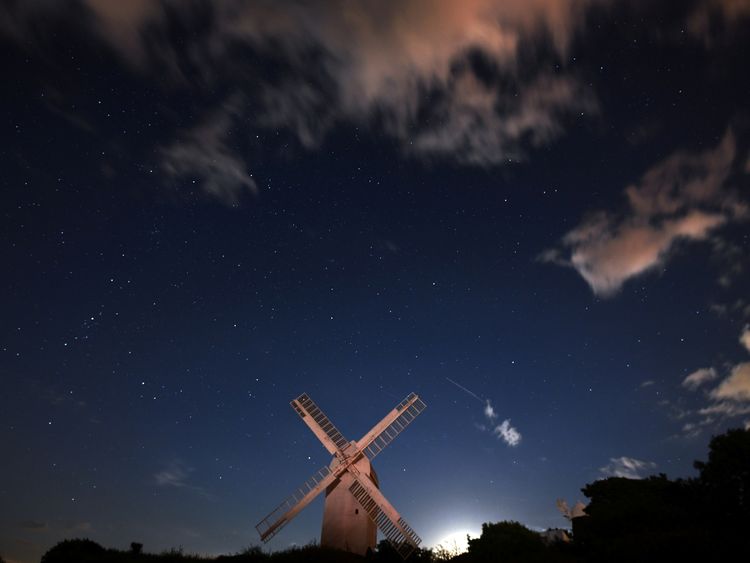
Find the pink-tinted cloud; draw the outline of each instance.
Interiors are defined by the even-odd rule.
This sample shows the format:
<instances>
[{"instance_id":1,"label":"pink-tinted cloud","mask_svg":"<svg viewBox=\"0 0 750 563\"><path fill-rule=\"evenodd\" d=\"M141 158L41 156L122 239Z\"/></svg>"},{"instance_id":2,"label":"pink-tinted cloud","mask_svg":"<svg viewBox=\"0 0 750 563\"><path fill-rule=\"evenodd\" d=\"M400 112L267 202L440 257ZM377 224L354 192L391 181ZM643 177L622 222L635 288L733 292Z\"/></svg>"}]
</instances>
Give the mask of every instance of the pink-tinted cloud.
<instances>
[{"instance_id":1,"label":"pink-tinted cloud","mask_svg":"<svg viewBox=\"0 0 750 563\"><path fill-rule=\"evenodd\" d=\"M690 374L683 380L682 385L689 389L694 390L706 383L714 380L719 376L714 367L709 368L702 368L695 371Z\"/></svg>"},{"instance_id":2,"label":"pink-tinted cloud","mask_svg":"<svg viewBox=\"0 0 750 563\"><path fill-rule=\"evenodd\" d=\"M744 327L739 339L740 343L746 348L749 353L750 351L750 324L746 324Z\"/></svg>"},{"instance_id":3,"label":"pink-tinted cloud","mask_svg":"<svg viewBox=\"0 0 750 563\"><path fill-rule=\"evenodd\" d=\"M750 362L745 362L734 366L729 376L720 383L718 387L711 392L711 397L718 400L726 400L738 402L750 402Z\"/></svg>"},{"instance_id":4,"label":"pink-tinted cloud","mask_svg":"<svg viewBox=\"0 0 750 563\"><path fill-rule=\"evenodd\" d=\"M285 5L283 12L266 4L245 8L226 21L224 35L261 45L275 40L291 60L305 65L304 55L312 47L324 53L323 66L334 82L337 105L333 119L367 121L378 114L388 132L399 138L408 152L423 155L440 155L475 164L496 164L521 157L525 139L536 145L547 142L562 132L562 117L571 112L596 110L592 97L571 76L544 74L522 80L517 71L519 43L536 36L549 35L560 54L564 53L591 2L587 0L532 0L488 1L413 0L405 2L333 2ZM318 105L321 93L303 82L296 88L271 88L269 98L274 100L274 125L291 126L307 145L325 130L326 121L313 128L308 117L310 108ZM480 51L516 88L504 90L479 80L470 70L456 71L456 63L473 50ZM416 115L425 108L425 93L437 91L439 100L431 109L430 127L419 128Z\"/></svg>"},{"instance_id":5,"label":"pink-tinted cloud","mask_svg":"<svg viewBox=\"0 0 750 563\"><path fill-rule=\"evenodd\" d=\"M495 165L522 158L529 148L547 143L564 132L566 117L596 111L593 95L565 67L566 54L573 37L582 26L589 6L609 4L611 0L407 0L399 2L378 0L289 2L221 0L204 5L176 0L80 0L87 13L79 19L141 73L156 72L188 88L194 81L209 85L223 69L230 68L233 76L247 75L248 63L231 55L240 44L281 59L289 72L282 79L268 80L258 76L237 88L257 97L263 107L256 113L259 125L292 130L306 147L316 145L332 125L343 120L369 125L375 122L400 142L405 152L416 156L449 158L477 165ZM549 64L519 66L519 49L523 44L533 45L541 40L552 45L563 68L553 74ZM199 20L205 24L201 34L186 37L179 46L172 43L166 29L169 21L189 22ZM480 80L465 60L470 52L481 53L501 81ZM32 7L23 9L22 29L44 5L46 17L50 17L52 1L31 0ZM53 9L57 17L65 17L65 10Z\"/></svg>"},{"instance_id":6,"label":"pink-tinted cloud","mask_svg":"<svg viewBox=\"0 0 750 563\"><path fill-rule=\"evenodd\" d=\"M162 4L154 0L129 0L125 1L107 0L83 0L96 17L93 26L96 32L105 40L113 44L125 55L128 60L141 64L145 63L144 39L143 35L146 25L162 15Z\"/></svg>"},{"instance_id":7,"label":"pink-tinted cloud","mask_svg":"<svg viewBox=\"0 0 750 563\"><path fill-rule=\"evenodd\" d=\"M592 214L577 227L565 235L559 248L546 251L540 258L545 261L573 266L598 296L610 296L616 293L626 281L663 265L676 245L681 241L703 241L718 228L730 222L747 217L746 208L725 185L735 160L736 152L734 136L729 130L716 147L699 153L678 152L647 171L638 184L630 186L625 190L628 206L625 213L615 214L602 211Z\"/></svg>"},{"instance_id":8,"label":"pink-tinted cloud","mask_svg":"<svg viewBox=\"0 0 750 563\"><path fill-rule=\"evenodd\" d=\"M689 436L698 436L703 429L723 420L746 415L750 413L750 362L743 362L733 366L726 377L714 388L707 395L711 402L705 407L698 409L697 413L702 419L684 424L683 431ZM704 384L719 378L715 368L704 368L696 371L683 381L683 386L693 390ZM750 325L745 325L738 340L750 352Z\"/></svg>"},{"instance_id":9,"label":"pink-tinted cloud","mask_svg":"<svg viewBox=\"0 0 750 563\"><path fill-rule=\"evenodd\" d=\"M734 26L737 22L750 17L750 0L703 0L696 3L688 18L687 27L690 33L703 39L706 44L710 45L720 30L725 30Z\"/></svg>"}]
</instances>

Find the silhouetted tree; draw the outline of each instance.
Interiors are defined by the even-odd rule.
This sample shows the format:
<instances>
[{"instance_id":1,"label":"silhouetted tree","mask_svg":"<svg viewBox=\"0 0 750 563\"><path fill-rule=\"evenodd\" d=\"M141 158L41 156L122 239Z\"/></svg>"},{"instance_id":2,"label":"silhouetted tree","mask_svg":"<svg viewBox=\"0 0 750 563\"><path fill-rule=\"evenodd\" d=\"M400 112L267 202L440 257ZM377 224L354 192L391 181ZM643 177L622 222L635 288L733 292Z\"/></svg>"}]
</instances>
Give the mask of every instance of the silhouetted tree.
<instances>
[{"instance_id":1,"label":"silhouetted tree","mask_svg":"<svg viewBox=\"0 0 750 563\"><path fill-rule=\"evenodd\" d=\"M698 550L705 550L707 535L705 530L701 525L700 502L693 483L686 481L670 481L664 474L645 479L609 478L592 483L581 489L591 500L586 509L587 516L573 519L573 533L577 548L594 560L615 561L657 561L672 560L680 556L692 556Z\"/></svg>"},{"instance_id":2,"label":"silhouetted tree","mask_svg":"<svg viewBox=\"0 0 750 563\"><path fill-rule=\"evenodd\" d=\"M750 522L750 430L732 429L721 435L713 437L709 444L709 454L707 462L696 461L693 466L700 471L699 482L710 501L709 508L712 517L723 521L725 525L740 524L744 529Z\"/></svg>"},{"instance_id":3,"label":"silhouetted tree","mask_svg":"<svg viewBox=\"0 0 750 563\"><path fill-rule=\"evenodd\" d=\"M135 555L139 555L142 553L143 545L142 543L135 542L131 542L130 546L130 550L131 554Z\"/></svg>"}]
</instances>

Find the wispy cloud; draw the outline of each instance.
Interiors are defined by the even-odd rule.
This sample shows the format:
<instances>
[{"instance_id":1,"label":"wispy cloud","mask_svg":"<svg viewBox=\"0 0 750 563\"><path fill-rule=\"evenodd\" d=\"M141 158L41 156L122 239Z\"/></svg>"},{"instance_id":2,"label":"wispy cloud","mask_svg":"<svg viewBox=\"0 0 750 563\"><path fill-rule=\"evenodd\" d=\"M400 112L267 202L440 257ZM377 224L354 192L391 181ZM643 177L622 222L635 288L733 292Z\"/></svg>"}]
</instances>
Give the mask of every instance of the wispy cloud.
<instances>
[{"instance_id":1,"label":"wispy cloud","mask_svg":"<svg viewBox=\"0 0 750 563\"><path fill-rule=\"evenodd\" d=\"M18 527L23 529L30 530L46 530L48 527L48 523L34 520L25 520L18 523Z\"/></svg>"},{"instance_id":2,"label":"wispy cloud","mask_svg":"<svg viewBox=\"0 0 750 563\"><path fill-rule=\"evenodd\" d=\"M487 419L492 423L498 416L495 411L489 399L486 402L484 409L484 414Z\"/></svg>"},{"instance_id":3,"label":"wispy cloud","mask_svg":"<svg viewBox=\"0 0 750 563\"><path fill-rule=\"evenodd\" d=\"M508 446L515 447L520 444L522 437L518 430L510 425L510 419L505 419L502 423L496 426L493 430L493 434L504 441Z\"/></svg>"},{"instance_id":4,"label":"wispy cloud","mask_svg":"<svg viewBox=\"0 0 750 563\"><path fill-rule=\"evenodd\" d=\"M153 475L153 478L156 485L161 487L183 489L194 492L208 499L214 499L215 497L205 489L192 483L189 477L194 470L178 458L169 462L164 468Z\"/></svg>"},{"instance_id":5,"label":"wispy cloud","mask_svg":"<svg viewBox=\"0 0 750 563\"><path fill-rule=\"evenodd\" d=\"M680 241L704 241L721 226L747 217L747 208L725 184L735 164L736 146L732 131L728 131L715 148L698 153L678 152L647 171L639 183L626 188L625 194L628 205L624 213L595 212L563 237L560 245L541 254L540 260L572 267L583 277L595 294L605 297L615 295L626 281L662 266L668 259L671 252Z\"/></svg>"},{"instance_id":6,"label":"wispy cloud","mask_svg":"<svg viewBox=\"0 0 750 563\"><path fill-rule=\"evenodd\" d=\"M92 531L94 527L91 522L83 521L66 521L60 524L62 528L69 533L73 532L76 533L88 533Z\"/></svg>"},{"instance_id":7,"label":"wispy cloud","mask_svg":"<svg viewBox=\"0 0 750 563\"><path fill-rule=\"evenodd\" d=\"M394 137L406 153L425 158L447 158L481 166L498 165L522 158L529 149L549 142L564 132L568 121L596 111L595 95L568 65L569 45L584 25L589 7L608 5L610 0L414 0L395 2L336 0L286 3L264 2L224 2L200 3L171 0L82 0L74 14L78 23L112 48L128 65L142 73L159 73L161 79L183 88L197 90L232 81L254 101L256 125L294 132L304 146L315 146L335 124L346 121L366 126L373 125ZM32 43L42 25L71 15L51 1L14 2L0 21L0 29L25 46ZM176 21L184 29L200 28L200 33L184 33L178 45L171 30ZM218 162L237 167L225 151L220 151ZM237 180L237 175L216 176L216 182ZM275 69L270 76L262 67Z\"/></svg>"},{"instance_id":8,"label":"wispy cloud","mask_svg":"<svg viewBox=\"0 0 750 563\"><path fill-rule=\"evenodd\" d=\"M700 2L696 2L687 20L687 28L690 33L702 39L708 47L715 41L719 33L724 33L734 28L740 21L750 18L750 0L703 0ZM719 29L716 25L717 21L721 24Z\"/></svg>"},{"instance_id":9,"label":"wispy cloud","mask_svg":"<svg viewBox=\"0 0 750 563\"><path fill-rule=\"evenodd\" d=\"M730 368L727 375L712 389L707 394L710 403L701 408L697 409L696 413L700 418L686 422L683 426L683 431L688 436L694 437L700 434L704 428L710 427L726 420L750 414L750 362L739 362ZM703 368L688 376L682 384L689 389L694 390L705 383L719 379L718 371L713 368ZM750 327L746 324L740 334L739 341L750 353L750 347L747 343L750 339Z\"/></svg>"},{"instance_id":10,"label":"wispy cloud","mask_svg":"<svg viewBox=\"0 0 750 563\"><path fill-rule=\"evenodd\" d=\"M682 382L682 386L692 390L696 389L705 383L715 380L719 375L713 367L708 368L702 368L695 371L688 375Z\"/></svg>"},{"instance_id":11,"label":"wispy cloud","mask_svg":"<svg viewBox=\"0 0 750 563\"><path fill-rule=\"evenodd\" d=\"M740 335L739 340L741 344L745 347L748 352L750 352L750 324L746 324L743 329Z\"/></svg>"},{"instance_id":12,"label":"wispy cloud","mask_svg":"<svg viewBox=\"0 0 750 563\"><path fill-rule=\"evenodd\" d=\"M730 373L710 394L712 398L719 400L728 400L736 402L746 402L750 403L750 362L745 362L735 365L732 369Z\"/></svg>"},{"instance_id":13,"label":"wispy cloud","mask_svg":"<svg viewBox=\"0 0 750 563\"><path fill-rule=\"evenodd\" d=\"M714 422L717 416L720 417L732 418L750 413L750 403L745 403L732 400L724 400L709 405L700 409L697 413L705 417L703 421L701 421L701 425L706 425Z\"/></svg>"},{"instance_id":14,"label":"wispy cloud","mask_svg":"<svg viewBox=\"0 0 750 563\"><path fill-rule=\"evenodd\" d=\"M489 399L486 399L483 413L488 425L481 425L482 429L490 431L493 435L507 444L508 446L515 447L519 445L522 439L522 435L516 428L512 427L510 419L505 419L499 424L494 424L499 417L495 410Z\"/></svg>"},{"instance_id":15,"label":"wispy cloud","mask_svg":"<svg viewBox=\"0 0 750 563\"><path fill-rule=\"evenodd\" d=\"M158 472L154 475L154 479L157 485L167 487L175 487L179 488L186 487L189 474L189 469L184 466L185 465L178 461L173 461L164 469Z\"/></svg>"},{"instance_id":16,"label":"wispy cloud","mask_svg":"<svg viewBox=\"0 0 750 563\"><path fill-rule=\"evenodd\" d=\"M629 457L623 456L616 458L610 458L609 464L600 468L601 475L607 477L622 477L632 479L640 479L644 477L644 473L656 468L655 462L645 461Z\"/></svg>"},{"instance_id":17,"label":"wispy cloud","mask_svg":"<svg viewBox=\"0 0 750 563\"><path fill-rule=\"evenodd\" d=\"M258 190L255 181L248 172L245 162L230 146L230 139L233 134L232 123L241 111L241 97L235 97L213 112L192 128L182 133L177 141L161 149L162 167L167 174L175 178L192 179L209 195L227 204L236 204L244 193L256 194Z\"/></svg>"}]
</instances>

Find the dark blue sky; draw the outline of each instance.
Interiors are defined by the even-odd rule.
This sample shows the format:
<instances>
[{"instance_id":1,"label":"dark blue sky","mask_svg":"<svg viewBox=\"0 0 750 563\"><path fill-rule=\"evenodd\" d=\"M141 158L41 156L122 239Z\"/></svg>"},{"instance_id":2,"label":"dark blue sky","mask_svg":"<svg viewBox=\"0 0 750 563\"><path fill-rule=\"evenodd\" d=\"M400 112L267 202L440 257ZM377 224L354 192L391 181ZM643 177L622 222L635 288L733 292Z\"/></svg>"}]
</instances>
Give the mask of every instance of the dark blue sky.
<instances>
[{"instance_id":1,"label":"dark blue sky","mask_svg":"<svg viewBox=\"0 0 750 563\"><path fill-rule=\"evenodd\" d=\"M583 500L581 486L605 475L693 475L692 460L704 458L710 435L750 422L750 327L748 199L750 83L742 54L750 51L750 6L743 1L649 2L314 2L281 6L265 2L7 2L0 10L0 40L3 65L1 155L0 444L0 553L8 561L32 561L62 538L86 536L113 548L139 541L152 551L178 546L199 553L232 552L259 541L253 525L330 458L288 404L303 391L311 396L349 439L357 439L413 390L429 407L374 463L385 494L429 546L453 532L478 531L482 522L513 519L535 528L565 526L554 499ZM268 545L273 550L318 539L323 500L318 499Z\"/></svg>"}]
</instances>

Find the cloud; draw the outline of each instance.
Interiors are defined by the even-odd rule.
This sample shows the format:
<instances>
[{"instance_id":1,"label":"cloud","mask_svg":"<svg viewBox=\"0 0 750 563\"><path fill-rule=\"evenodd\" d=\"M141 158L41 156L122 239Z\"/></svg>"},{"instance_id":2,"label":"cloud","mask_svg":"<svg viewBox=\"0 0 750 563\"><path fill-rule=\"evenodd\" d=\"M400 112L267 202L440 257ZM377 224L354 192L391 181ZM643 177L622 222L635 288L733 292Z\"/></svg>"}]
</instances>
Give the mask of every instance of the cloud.
<instances>
[{"instance_id":1,"label":"cloud","mask_svg":"<svg viewBox=\"0 0 750 563\"><path fill-rule=\"evenodd\" d=\"M44 522L33 520L26 520L18 523L18 527L23 529L30 530L44 530L48 528L48 524Z\"/></svg>"},{"instance_id":2,"label":"cloud","mask_svg":"<svg viewBox=\"0 0 750 563\"><path fill-rule=\"evenodd\" d=\"M521 443L522 436L518 430L510 425L510 419L506 419L500 424L493 426L498 417L498 415L489 399L483 399L477 394L450 378L446 377L448 381L466 393L484 404L483 410L483 414L488 424L475 423L475 427L482 432L490 432L499 439L501 439L509 446L514 447Z\"/></svg>"},{"instance_id":3,"label":"cloud","mask_svg":"<svg viewBox=\"0 0 750 563\"><path fill-rule=\"evenodd\" d=\"M126 63L141 73L158 73L160 78L186 88L207 89L229 80L253 100L257 124L293 131L304 146L315 146L335 123L346 121L368 126L375 124L397 139L405 152L419 157L446 157L480 166L495 165L522 158L528 149L550 142L564 131L567 119L597 110L592 92L567 66L569 46L584 23L589 7L611 4L612 0L411 0L400 2L329 0L290 3L229 1L202 3L173 0L82 0L74 19L115 50ZM30 41L29 29L70 15L50 1L30 0L6 9L14 36L23 46ZM176 43L174 26L188 31ZM236 160L225 161L236 169Z\"/></svg>"},{"instance_id":4,"label":"cloud","mask_svg":"<svg viewBox=\"0 0 750 563\"><path fill-rule=\"evenodd\" d=\"M219 109L213 112L192 128L184 132L177 141L161 149L162 167L167 174L175 178L197 178L203 190L211 196L227 204L236 204L244 193L256 194L258 190L255 182L248 172L245 163L230 146L230 139L235 133L232 129L232 122L240 111L240 100L236 98L227 102Z\"/></svg>"},{"instance_id":5,"label":"cloud","mask_svg":"<svg viewBox=\"0 0 750 563\"><path fill-rule=\"evenodd\" d=\"M745 404L730 400L715 403L703 408L698 411L699 414L708 418L704 419L709 424L715 420L711 417L719 416L729 418L740 416L750 413L750 403Z\"/></svg>"},{"instance_id":6,"label":"cloud","mask_svg":"<svg viewBox=\"0 0 750 563\"><path fill-rule=\"evenodd\" d=\"M750 362L744 362L733 367L729 376L722 381L710 394L712 398L719 400L726 400L738 402L746 401L750 403Z\"/></svg>"},{"instance_id":7,"label":"cloud","mask_svg":"<svg viewBox=\"0 0 750 563\"><path fill-rule=\"evenodd\" d=\"M87 533L93 531L93 526L90 522L84 521L67 521L62 523L62 528L68 532L81 533Z\"/></svg>"},{"instance_id":8,"label":"cloud","mask_svg":"<svg viewBox=\"0 0 750 563\"><path fill-rule=\"evenodd\" d=\"M606 477L622 477L632 479L639 479L643 478L643 473L656 467L655 463L648 461L644 461L633 458L623 456L618 458L610 458L610 464L600 468L600 473Z\"/></svg>"},{"instance_id":9,"label":"cloud","mask_svg":"<svg viewBox=\"0 0 750 563\"><path fill-rule=\"evenodd\" d=\"M750 324L746 324L744 327L739 339L740 343L750 352Z\"/></svg>"},{"instance_id":10,"label":"cloud","mask_svg":"<svg viewBox=\"0 0 750 563\"><path fill-rule=\"evenodd\" d=\"M719 33L731 28L743 19L750 17L750 0L703 0L697 3L688 18L687 25L688 31L692 34L703 39L707 46L711 45Z\"/></svg>"},{"instance_id":11,"label":"cloud","mask_svg":"<svg viewBox=\"0 0 750 563\"><path fill-rule=\"evenodd\" d=\"M710 367L711 368L701 368L688 375L682 382L682 386L692 390L696 389L705 383L716 379L719 376L714 368Z\"/></svg>"},{"instance_id":12,"label":"cloud","mask_svg":"<svg viewBox=\"0 0 750 563\"><path fill-rule=\"evenodd\" d=\"M678 152L656 165L645 173L638 184L630 186L624 191L628 205L625 213L617 214L601 211L592 214L578 226L566 234L557 248L549 249L540 255L539 260L574 267L598 296L606 297L615 295L627 280L663 266L678 243L704 240L722 225L747 217L747 209L725 185L735 159L736 153L734 135L729 130L716 147L699 153Z\"/></svg>"},{"instance_id":13,"label":"cloud","mask_svg":"<svg viewBox=\"0 0 750 563\"><path fill-rule=\"evenodd\" d=\"M487 419L492 423L498 416L495 411L493 406L491 404L489 399L487 399L484 409L484 414Z\"/></svg>"},{"instance_id":14,"label":"cloud","mask_svg":"<svg viewBox=\"0 0 750 563\"><path fill-rule=\"evenodd\" d=\"M714 388L707 394L712 403L696 411L702 419L686 423L683 427L683 431L689 436L697 436L703 428L729 418L733 418L750 414L750 362L743 362L733 366L727 376ZM683 382L683 386L693 390L706 382L716 380L718 375L713 368L704 368L696 371L688 376ZM745 325L739 337L740 343L750 351L750 325ZM743 306L742 302L738 304L739 309Z\"/></svg>"},{"instance_id":15,"label":"cloud","mask_svg":"<svg viewBox=\"0 0 750 563\"><path fill-rule=\"evenodd\" d=\"M193 492L209 500L216 500L215 496L203 487L193 484L190 480L190 475L193 471L193 468L188 466L182 461L177 458L168 463L166 467L153 475L153 481L158 487L181 489Z\"/></svg>"},{"instance_id":16,"label":"cloud","mask_svg":"<svg viewBox=\"0 0 750 563\"><path fill-rule=\"evenodd\" d=\"M327 92L308 79L291 87L265 89L276 102L273 123L294 128L303 142L309 144L330 124L342 120L368 122L377 117L385 130L400 140L405 151L421 156L444 156L479 165L497 164L521 157L527 144L540 145L556 137L563 129L562 118L568 114L594 110L595 105L579 83L570 75L534 71L530 64L519 73L519 49L547 35L559 56L565 53L577 27L582 23L589 1L519 0L496 2L489 0L469 0L459 3L446 0L414 0L398 3L376 2L328 2L287 5L283 11L249 6L225 24L225 35L260 45L276 42L296 72L292 82L305 75L301 67L310 65L309 52L320 53L319 61L331 92ZM318 123L310 124L310 107L328 107L332 115L318 112ZM480 73L471 62L479 60L484 68Z\"/></svg>"},{"instance_id":17,"label":"cloud","mask_svg":"<svg viewBox=\"0 0 750 563\"><path fill-rule=\"evenodd\" d=\"M160 2L152 0L128 0L124 2L115 0L84 0L84 3L96 17L95 31L100 35L102 39L115 45L125 56L127 60L142 63L147 56L144 38L145 28L147 24L161 17L162 9Z\"/></svg>"},{"instance_id":18,"label":"cloud","mask_svg":"<svg viewBox=\"0 0 750 563\"><path fill-rule=\"evenodd\" d=\"M179 488L186 487L189 474L189 470L180 461L173 461L164 469L158 472L154 475L154 479L157 485L165 487L174 487Z\"/></svg>"},{"instance_id":19,"label":"cloud","mask_svg":"<svg viewBox=\"0 0 750 563\"><path fill-rule=\"evenodd\" d=\"M514 447L520 444L522 437L518 430L510 425L510 419L505 419L501 424L496 426L493 430L493 434L504 441L509 446Z\"/></svg>"},{"instance_id":20,"label":"cloud","mask_svg":"<svg viewBox=\"0 0 750 563\"><path fill-rule=\"evenodd\" d=\"M525 158L525 145L541 146L559 136L563 132L562 117L569 112L595 112L598 108L593 98L573 78L542 74L529 83L518 83L518 95L507 97L497 93L493 86L482 83L474 74L466 73L456 77L445 94L443 100L432 109L435 118L430 126L410 132L414 128L406 122L407 128L397 130L398 135L409 142L409 151L426 156L450 157L461 162L478 165L499 164L508 161L517 161Z\"/></svg>"}]
</instances>

